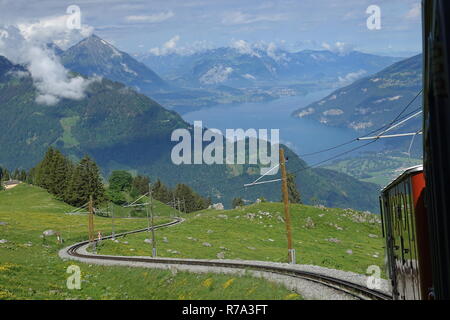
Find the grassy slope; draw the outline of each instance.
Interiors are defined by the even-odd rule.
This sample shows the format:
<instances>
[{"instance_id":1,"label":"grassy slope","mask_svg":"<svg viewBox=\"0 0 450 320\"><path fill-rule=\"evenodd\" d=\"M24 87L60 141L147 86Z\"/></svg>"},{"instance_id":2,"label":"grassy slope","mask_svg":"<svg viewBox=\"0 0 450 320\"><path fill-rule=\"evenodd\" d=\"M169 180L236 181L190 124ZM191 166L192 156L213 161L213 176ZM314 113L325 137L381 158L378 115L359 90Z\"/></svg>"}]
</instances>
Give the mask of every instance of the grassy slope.
<instances>
[{"instance_id":1,"label":"grassy slope","mask_svg":"<svg viewBox=\"0 0 450 320\"><path fill-rule=\"evenodd\" d=\"M0 192L0 221L8 224L0 226L0 239L5 239L9 242L0 245L0 299L104 299L297 299L301 297L278 285L249 277L238 277L206 274L198 275L181 272L174 274L168 271L163 271L139 268L109 267L91 265L75 262L82 269L82 290L70 290L66 289L67 267L74 262L64 262L57 255L58 250L62 247L85 238L86 234L87 217L83 215L66 215L62 213L69 210L70 206L55 200L45 190L27 185L21 185L10 190ZM116 232L146 227L147 219L116 219ZM44 230L52 229L61 232L66 241L64 245L57 244L53 236L45 245L40 237ZM111 220L107 218L95 217L95 230L102 230L106 233L111 229ZM160 223L169 219L161 218L155 221Z\"/></svg>"},{"instance_id":2,"label":"grassy slope","mask_svg":"<svg viewBox=\"0 0 450 320\"><path fill-rule=\"evenodd\" d=\"M186 215L186 222L173 228L156 231L158 255L165 257L205 258L216 259L219 252L223 252L226 259L266 260L282 262L287 262L285 225L282 219L284 207L279 203L262 203L227 211L218 211L210 210ZM350 210L319 208L302 205L291 205L294 246L297 252L297 262L303 264L312 264L361 273L365 273L369 265L379 265L383 270L383 245L381 237L379 216ZM130 249L134 249L133 254L148 255L151 251L144 242L145 233L127 236L127 244L108 242L99 249L102 254L113 254L130 255ZM312 221L315 226L306 227L307 221ZM338 243L327 241L331 238L339 239ZM208 242L212 247L204 246L203 242ZM352 255L346 252L352 249ZM165 236L168 242L162 241Z\"/></svg>"},{"instance_id":3,"label":"grassy slope","mask_svg":"<svg viewBox=\"0 0 450 320\"><path fill-rule=\"evenodd\" d=\"M397 176L406 168L417 165L422 164L422 159L394 156L388 156L388 155L381 157L375 155L365 157L349 159L337 160L330 164L323 167L347 174L356 178L362 181L375 183L381 186L385 186Z\"/></svg>"}]
</instances>

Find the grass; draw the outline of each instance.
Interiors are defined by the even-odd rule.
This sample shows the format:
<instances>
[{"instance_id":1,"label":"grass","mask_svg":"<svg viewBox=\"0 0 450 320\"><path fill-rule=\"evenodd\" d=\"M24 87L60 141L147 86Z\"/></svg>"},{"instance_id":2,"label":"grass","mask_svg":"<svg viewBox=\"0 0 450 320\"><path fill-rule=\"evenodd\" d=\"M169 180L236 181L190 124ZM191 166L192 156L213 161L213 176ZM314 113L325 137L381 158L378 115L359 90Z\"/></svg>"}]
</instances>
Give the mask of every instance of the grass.
<instances>
[{"instance_id":1,"label":"grass","mask_svg":"<svg viewBox=\"0 0 450 320\"><path fill-rule=\"evenodd\" d=\"M24 184L9 190L0 192L0 222L5 223L0 225L0 239L6 239L7 243L0 243L0 300L15 299L302 299L298 295L277 284L248 276L238 276L207 274L197 274L137 268L100 266L71 261L62 261L57 254L59 249L87 237L87 215L69 215L63 214L74 208L52 198L45 190ZM74 263L81 268L81 290L69 290L66 286L67 276L66 269ZM135 219L115 219L116 232L147 227L147 219ZM108 234L111 229L111 218L95 217L95 229ZM45 243L41 237L43 231L50 229L60 232L65 240L65 244L57 244L55 237L49 237ZM156 224L171 220L165 217L155 218Z\"/></svg>"},{"instance_id":2,"label":"grass","mask_svg":"<svg viewBox=\"0 0 450 320\"><path fill-rule=\"evenodd\" d=\"M209 210L185 215L186 221L180 225L156 231L158 256L169 257L215 259L220 258L287 262L287 244L285 226L283 218L283 207L281 203L260 203L233 210L223 211ZM297 263L316 265L364 274L370 265L377 265L383 270L384 253L379 216L350 210L322 208L303 205L291 205L293 243L296 250ZM130 248L134 248L133 255L149 255L150 251L144 242L146 234L135 234L127 237L127 243L107 242L99 249L99 253L108 254L130 255Z\"/></svg>"},{"instance_id":3,"label":"grass","mask_svg":"<svg viewBox=\"0 0 450 320\"><path fill-rule=\"evenodd\" d=\"M422 160L420 159L406 157L387 155L380 157L376 155L369 155L365 157L359 157L350 159L336 160L332 164L323 167L348 174L362 181L375 183L381 186L385 186L401 173L406 168L417 165L422 164Z\"/></svg>"}]
</instances>

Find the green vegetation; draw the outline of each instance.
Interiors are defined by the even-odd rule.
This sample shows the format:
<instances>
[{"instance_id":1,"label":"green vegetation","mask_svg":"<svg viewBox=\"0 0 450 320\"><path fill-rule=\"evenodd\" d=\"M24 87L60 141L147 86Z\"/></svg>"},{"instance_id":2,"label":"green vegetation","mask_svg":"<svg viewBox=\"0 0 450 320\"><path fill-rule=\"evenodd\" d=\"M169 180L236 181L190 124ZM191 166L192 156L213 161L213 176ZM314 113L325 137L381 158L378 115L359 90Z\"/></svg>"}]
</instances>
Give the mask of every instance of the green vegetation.
<instances>
[{"instance_id":1,"label":"green vegetation","mask_svg":"<svg viewBox=\"0 0 450 320\"><path fill-rule=\"evenodd\" d=\"M417 165L422 164L422 159L383 154L384 155L374 154L372 155L368 154L366 156L362 157L348 159L336 160L324 168L326 168L344 173L352 176L360 180L377 184L380 186L385 186L401 173L405 169Z\"/></svg>"},{"instance_id":2,"label":"green vegetation","mask_svg":"<svg viewBox=\"0 0 450 320\"><path fill-rule=\"evenodd\" d=\"M219 258L287 262L287 245L282 204L265 202L227 211L207 210L182 216L187 219L183 224L162 230L156 230L158 255L162 257L172 257L214 259ZM297 263L317 265L365 274L369 265L376 265L383 269L384 261L384 250L379 216L350 210L332 209L292 204L291 210L294 246L297 252ZM143 233L127 236L127 243L106 242L99 249L100 254L136 255L150 255L150 250L144 241L147 236Z\"/></svg>"},{"instance_id":3,"label":"green vegetation","mask_svg":"<svg viewBox=\"0 0 450 320\"><path fill-rule=\"evenodd\" d=\"M36 91L31 77L27 76L18 77L16 71L26 71L23 67L14 65L3 57L0 57L0 117L2 121L0 164L10 170L16 168L30 169L40 161L49 147L56 147L67 157L77 162L87 154L98 164L104 177L108 177L113 170L129 170L150 177L153 183L159 178L170 188L174 189L178 183L188 185L204 198L230 206L233 198L242 197L246 200L253 201L262 196L271 201L278 201L281 197L279 190L274 191L273 186L261 186L250 188L243 195L242 188L243 184L253 181L260 175L259 165L239 165L235 166L217 165L174 165L171 160L171 150L175 143L171 141L171 133L176 129L191 128L177 113L167 110L151 99L134 91L128 87L105 78L92 82L86 90L86 98L79 100L62 99L56 106L49 106L36 103ZM375 211L377 206L377 186L358 181L346 175L315 169L298 171L296 181L304 203L311 203L312 198L320 199L322 205ZM289 156L288 170L296 171L306 166L305 162L286 147L286 156ZM351 190L362 190L365 192L355 192Z\"/></svg>"},{"instance_id":4,"label":"green vegetation","mask_svg":"<svg viewBox=\"0 0 450 320\"><path fill-rule=\"evenodd\" d=\"M55 199L43 189L23 184L12 189L0 192L0 239L8 241L0 244L0 300L17 299L300 299L298 295L276 284L247 276L200 274L194 274L183 272L173 273L166 271L139 268L113 267L92 265L71 261L62 261L57 254L59 249L70 244L87 238L87 215L67 215L63 213L69 211L73 208ZM67 274L67 267L73 264L79 265L81 272L81 290L68 290L66 286ZM147 227L147 219L115 219L116 232ZM111 229L111 218L95 217L95 229L107 234ZM55 237L47 237L45 244L40 236L46 230L59 231L66 242L58 245ZM167 218L156 219L156 223L167 222Z\"/></svg>"},{"instance_id":5,"label":"green vegetation","mask_svg":"<svg viewBox=\"0 0 450 320\"><path fill-rule=\"evenodd\" d=\"M95 162L88 156L84 156L78 164L74 164L59 151L51 147L47 151L43 159L36 167L33 171L32 178L33 183L47 190L59 199L64 201L69 204L79 207L87 203L92 195L95 206L105 201L105 193L99 170Z\"/></svg>"}]
</instances>

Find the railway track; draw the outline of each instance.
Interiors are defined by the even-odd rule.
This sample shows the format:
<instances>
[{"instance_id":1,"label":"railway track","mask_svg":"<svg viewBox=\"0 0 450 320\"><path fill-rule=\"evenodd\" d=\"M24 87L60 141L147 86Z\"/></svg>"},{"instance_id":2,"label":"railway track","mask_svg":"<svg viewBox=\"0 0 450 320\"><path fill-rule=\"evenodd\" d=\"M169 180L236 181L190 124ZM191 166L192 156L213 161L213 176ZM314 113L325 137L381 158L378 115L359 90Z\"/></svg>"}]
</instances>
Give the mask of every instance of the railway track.
<instances>
[{"instance_id":1,"label":"railway track","mask_svg":"<svg viewBox=\"0 0 450 320\"><path fill-rule=\"evenodd\" d=\"M87 253L86 250L81 250L89 245L89 241L83 241L61 250L60 255L62 258L103 261L114 261L137 263L159 264L173 266L183 266L214 267L233 269L247 270L265 272L301 279L317 283L346 294L361 300L392 300L391 296L382 291L369 289L365 286L352 282L318 273L300 270L288 266L282 265L278 266L270 265L264 262L257 263L253 262L240 262L194 259L153 258L149 257L117 256L110 256ZM174 221L153 227L156 229L173 226L183 222L184 220L178 217ZM115 235L118 237L141 232L148 231L147 228L122 233ZM102 240L112 239L112 235L103 237Z\"/></svg>"}]
</instances>

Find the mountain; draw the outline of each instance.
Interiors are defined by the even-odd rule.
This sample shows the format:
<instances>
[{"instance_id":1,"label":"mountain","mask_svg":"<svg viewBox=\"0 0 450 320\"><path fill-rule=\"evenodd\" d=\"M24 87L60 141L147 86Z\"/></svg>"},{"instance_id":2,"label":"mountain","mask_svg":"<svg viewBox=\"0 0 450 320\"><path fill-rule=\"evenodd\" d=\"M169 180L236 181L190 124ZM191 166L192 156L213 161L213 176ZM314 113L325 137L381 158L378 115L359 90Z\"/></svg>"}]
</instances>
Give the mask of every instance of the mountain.
<instances>
[{"instance_id":1,"label":"mountain","mask_svg":"<svg viewBox=\"0 0 450 320\"><path fill-rule=\"evenodd\" d=\"M236 87L260 86L269 85L286 85L298 82L306 82L334 83L338 81L343 82L376 72L393 63L400 60L400 58L380 56L353 51L343 54L324 50L320 51L306 50L293 53L268 46L267 48L259 47L254 48L250 47L241 48L227 47L208 50L188 55L182 55L173 53L165 55L159 55L149 54L138 56L140 60L163 76L168 81L183 86L190 86L201 87L214 86L219 84Z\"/></svg>"},{"instance_id":2,"label":"mountain","mask_svg":"<svg viewBox=\"0 0 450 320\"><path fill-rule=\"evenodd\" d=\"M0 117L2 121L0 140L0 165L9 168L31 168L40 160L49 146L54 146L73 159L79 159L85 154L91 155L102 168L105 177L113 170L123 169L150 175L153 181L158 177L171 186L177 183L186 183L205 196L211 196L213 201L219 201L229 206L234 197L242 196L252 201L262 196L269 200L280 201L280 187L273 185L264 185L243 191L241 186L256 179L259 175L259 167L255 165L174 165L171 160L171 151L175 143L170 141L171 134L175 129L186 128L192 132L192 127L176 113L165 109L145 95L137 93L124 85L105 78L91 82L81 100L62 99L56 105L50 106L38 104L35 100L37 93L32 79L24 67L14 65L5 58L0 57ZM325 205L332 206L351 207L364 210L377 211L377 203L378 185L361 182L344 174L318 169L303 169L307 164L286 147L289 160L288 169L292 171L299 170L297 181L305 203L310 203L318 199Z\"/></svg>"},{"instance_id":3,"label":"mountain","mask_svg":"<svg viewBox=\"0 0 450 320\"><path fill-rule=\"evenodd\" d=\"M154 72L142 63L137 61L127 53L120 51L109 43L95 35L93 35L76 44L63 52L59 52L62 64L68 69L87 76L99 75L114 81L118 81L139 91L148 93L159 92L167 89L168 85Z\"/></svg>"},{"instance_id":4,"label":"mountain","mask_svg":"<svg viewBox=\"0 0 450 320\"><path fill-rule=\"evenodd\" d=\"M339 89L322 99L294 112L293 117L311 118L331 126L351 128L361 135L391 122L400 112L418 93L422 87L422 55L420 54L396 63L371 76L356 81L350 85ZM395 130L390 132L415 132L421 128L421 117L416 117ZM387 145L394 149L399 148L405 151L411 138L398 138L400 139L386 141ZM407 113L416 109L421 105L422 100L419 96L410 106Z\"/></svg>"}]
</instances>

